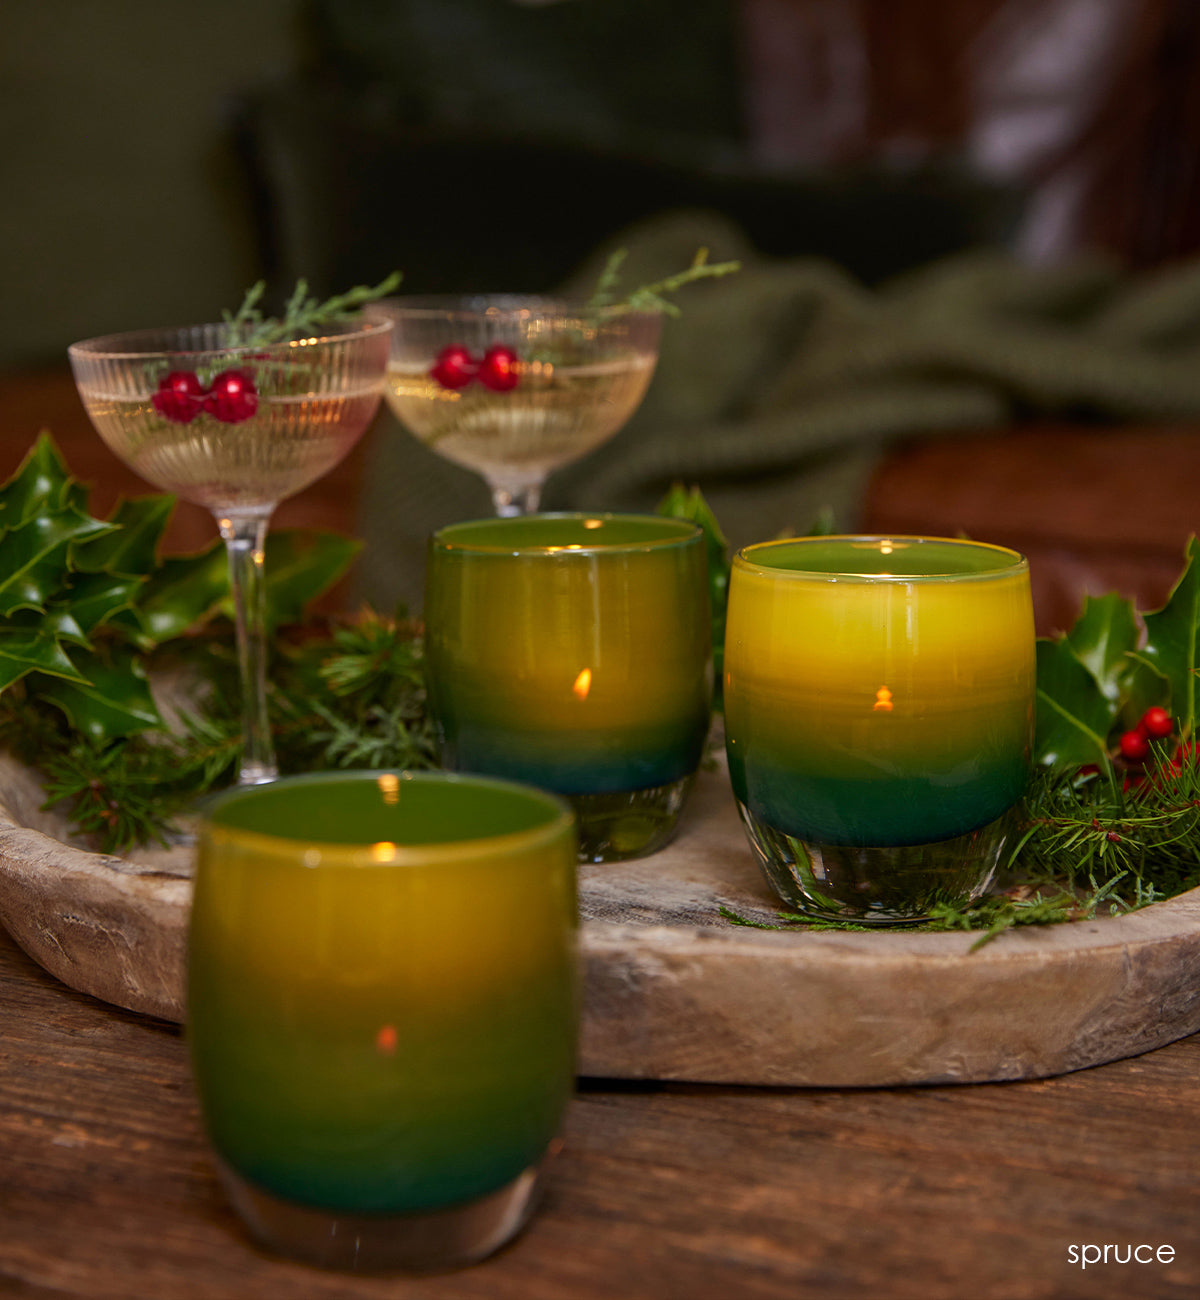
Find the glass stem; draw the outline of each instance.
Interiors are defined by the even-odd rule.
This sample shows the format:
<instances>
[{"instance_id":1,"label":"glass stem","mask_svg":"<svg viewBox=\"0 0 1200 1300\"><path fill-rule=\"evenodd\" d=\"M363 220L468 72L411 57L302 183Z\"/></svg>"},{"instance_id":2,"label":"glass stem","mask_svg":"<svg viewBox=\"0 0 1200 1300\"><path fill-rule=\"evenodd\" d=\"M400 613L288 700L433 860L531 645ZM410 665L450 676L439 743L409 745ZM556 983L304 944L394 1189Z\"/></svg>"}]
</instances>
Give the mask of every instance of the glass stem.
<instances>
[{"instance_id":1,"label":"glass stem","mask_svg":"<svg viewBox=\"0 0 1200 1300\"><path fill-rule=\"evenodd\" d=\"M227 550L236 623L236 634L243 713L243 754L238 779L238 785L252 785L272 781L278 776L268 717L266 687L267 649L264 558L268 516L217 515L217 522Z\"/></svg>"},{"instance_id":2,"label":"glass stem","mask_svg":"<svg viewBox=\"0 0 1200 1300\"><path fill-rule=\"evenodd\" d=\"M496 514L500 517L511 517L536 513L539 507L542 483L538 482L516 485L505 485L489 482Z\"/></svg>"}]
</instances>

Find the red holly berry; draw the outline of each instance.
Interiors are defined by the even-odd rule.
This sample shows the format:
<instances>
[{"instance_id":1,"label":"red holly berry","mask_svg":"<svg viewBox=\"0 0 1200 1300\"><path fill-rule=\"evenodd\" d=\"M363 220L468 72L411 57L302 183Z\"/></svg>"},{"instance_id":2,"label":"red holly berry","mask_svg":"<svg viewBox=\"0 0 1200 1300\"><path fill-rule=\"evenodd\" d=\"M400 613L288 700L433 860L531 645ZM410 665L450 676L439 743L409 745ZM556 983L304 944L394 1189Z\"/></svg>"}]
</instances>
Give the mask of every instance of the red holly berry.
<instances>
[{"instance_id":1,"label":"red holly berry","mask_svg":"<svg viewBox=\"0 0 1200 1300\"><path fill-rule=\"evenodd\" d=\"M190 423L201 410L204 390L195 373L190 371L171 371L160 378L158 388L151 398L151 403L155 410L172 422Z\"/></svg>"},{"instance_id":2,"label":"red holly berry","mask_svg":"<svg viewBox=\"0 0 1200 1300\"><path fill-rule=\"evenodd\" d=\"M1122 757L1131 762L1141 762L1149 755L1149 743L1146 737L1135 730L1130 730L1122 734L1119 744Z\"/></svg>"},{"instance_id":3,"label":"red holly berry","mask_svg":"<svg viewBox=\"0 0 1200 1300\"><path fill-rule=\"evenodd\" d=\"M1169 736L1173 729L1173 724L1170 714L1164 709L1160 707L1153 707L1146 710L1139 725L1148 736L1159 739Z\"/></svg>"},{"instance_id":4,"label":"red holly berry","mask_svg":"<svg viewBox=\"0 0 1200 1300\"><path fill-rule=\"evenodd\" d=\"M443 387L449 389L459 389L468 385L478 372L478 365L467 349L460 345L451 345L442 349L429 373L434 380Z\"/></svg>"},{"instance_id":5,"label":"red holly berry","mask_svg":"<svg viewBox=\"0 0 1200 1300\"><path fill-rule=\"evenodd\" d=\"M259 401L256 387L250 372L240 369L228 369L216 375L203 402L204 410L220 422L237 423L247 420L255 414Z\"/></svg>"},{"instance_id":6,"label":"red holly berry","mask_svg":"<svg viewBox=\"0 0 1200 1300\"><path fill-rule=\"evenodd\" d=\"M1197 741L1188 741L1180 744L1172 760L1173 766L1181 771L1185 764L1191 765L1195 763L1197 755Z\"/></svg>"},{"instance_id":7,"label":"red holly berry","mask_svg":"<svg viewBox=\"0 0 1200 1300\"><path fill-rule=\"evenodd\" d=\"M479 367L478 377L483 384L494 391L503 392L510 391L518 385L520 378L520 368L517 353L510 348L502 345L496 345L487 350Z\"/></svg>"}]
</instances>

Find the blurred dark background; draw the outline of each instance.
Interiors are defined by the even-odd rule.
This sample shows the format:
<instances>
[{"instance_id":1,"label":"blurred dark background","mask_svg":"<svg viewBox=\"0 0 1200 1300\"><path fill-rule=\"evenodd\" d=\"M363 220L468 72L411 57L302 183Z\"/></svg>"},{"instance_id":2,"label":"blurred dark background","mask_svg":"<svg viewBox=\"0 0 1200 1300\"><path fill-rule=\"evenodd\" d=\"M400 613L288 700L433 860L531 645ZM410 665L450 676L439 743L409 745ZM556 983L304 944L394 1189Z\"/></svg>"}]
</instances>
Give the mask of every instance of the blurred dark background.
<instances>
[{"instance_id":1,"label":"blurred dark background","mask_svg":"<svg viewBox=\"0 0 1200 1300\"><path fill-rule=\"evenodd\" d=\"M210 0L202 7L143 0L6 5L0 100L5 139L0 237L11 306L0 328L0 366L57 357L75 336L215 315L262 273L280 293L302 274L322 293L403 269L408 290L542 290L560 283L598 243L640 217L684 206L730 215L764 254L829 257L869 284L963 247L994 245L1047 261L1087 247L1107 250L1131 267L1162 265L1200 248L1197 146L1200 141L1200 4L1185 0Z\"/></svg>"}]
</instances>

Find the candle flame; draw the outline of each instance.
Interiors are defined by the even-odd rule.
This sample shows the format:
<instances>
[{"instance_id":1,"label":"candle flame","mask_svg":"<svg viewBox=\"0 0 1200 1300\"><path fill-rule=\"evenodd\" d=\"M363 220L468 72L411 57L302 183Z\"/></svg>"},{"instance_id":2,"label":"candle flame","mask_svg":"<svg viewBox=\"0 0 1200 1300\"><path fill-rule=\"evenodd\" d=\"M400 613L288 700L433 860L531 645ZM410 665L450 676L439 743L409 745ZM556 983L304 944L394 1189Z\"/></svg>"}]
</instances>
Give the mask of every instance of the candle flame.
<instances>
[{"instance_id":1,"label":"candle flame","mask_svg":"<svg viewBox=\"0 0 1200 1300\"><path fill-rule=\"evenodd\" d=\"M584 668L579 673L576 678L572 687L572 690L576 697L581 700L586 699L590 690L592 676L590 668Z\"/></svg>"},{"instance_id":2,"label":"candle flame","mask_svg":"<svg viewBox=\"0 0 1200 1300\"><path fill-rule=\"evenodd\" d=\"M396 844L392 842L382 841L372 845L370 850L371 856L376 862L384 863L393 861L396 853Z\"/></svg>"},{"instance_id":3,"label":"candle flame","mask_svg":"<svg viewBox=\"0 0 1200 1300\"><path fill-rule=\"evenodd\" d=\"M395 774L385 773L378 776L377 783L383 797L385 804L394 805L398 803L399 795L399 779Z\"/></svg>"},{"instance_id":4,"label":"candle flame","mask_svg":"<svg viewBox=\"0 0 1200 1300\"><path fill-rule=\"evenodd\" d=\"M376 1049L381 1055L394 1055L398 1042L397 1030L393 1025L385 1024L378 1030L375 1041Z\"/></svg>"},{"instance_id":5,"label":"candle flame","mask_svg":"<svg viewBox=\"0 0 1200 1300\"><path fill-rule=\"evenodd\" d=\"M883 685L877 690L874 708L875 711L892 711L893 707L892 701L893 695L887 686Z\"/></svg>"}]
</instances>

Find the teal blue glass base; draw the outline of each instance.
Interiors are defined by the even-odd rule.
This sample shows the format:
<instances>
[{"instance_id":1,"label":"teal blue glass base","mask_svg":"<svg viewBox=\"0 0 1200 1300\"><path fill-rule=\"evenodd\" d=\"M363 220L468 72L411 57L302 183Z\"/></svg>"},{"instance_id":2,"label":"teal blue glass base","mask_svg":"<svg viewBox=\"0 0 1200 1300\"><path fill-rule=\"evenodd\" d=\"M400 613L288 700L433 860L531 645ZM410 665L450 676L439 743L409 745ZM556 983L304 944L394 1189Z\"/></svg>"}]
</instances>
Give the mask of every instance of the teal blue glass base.
<instances>
[{"instance_id":1,"label":"teal blue glass base","mask_svg":"<svg viewBox=\"0 0 1200 1300\"><path fill-rule=\"evenodd\" d=\"M963 908L980 898L990 887L1015 824L1011 812L969 833L930 843L893 846L859 846L816 843L790 835L758 818L739 799L738 806L750 842L767 883L787 907L812 918L885 926L926 920L940 903Z\"/></svg>"},{"instance_id":2,"label":"teal blue glass base","mask_svg":"<svg viewBox=\"0 0 1200 1300\"><path fill-rule=\"evenodd\" d=\"M511 724L489 725L449 715L439 724L439 751L443 767L450 771L486 773L533 785L575 801L576 796L622 794L667 786L695 773L700 761L708 725L707 712L701 712L681 726L632 732L628 728L610 733L527 731Z\"/></svg>"},{"instance_id":3,"label":"teal blue glass base","mask_svg":"<svg viewBox=\"0 0 1200 1300\"><path fill-rule=\"evenodd\" d=\"M883 765L874 754L874 773L867 759L854 776L845 778L776 761L759 748L744 759L741 752L748 746L729 741L727 747L731 785L738 800L754 811L756 819L786 834L822 844L859 845L886 844L917 846L963 836L989 825L1020 800L1028 783L1028 767L1021 749L989 761L978 755L958 773L939 770L901 772Z\"/></svg>"},{"instance_id":4,"label":"teal blue glass base","mask_svg":"<svg viewBox=\"0 0 1200 1300\"><path fill-rule=\"evenodd\" d=\"M445 1272L480 1261L501 1248L521 1231L535 1210L542 1179L540 1168L529 1168L505 1186L486 1196L466 1203L425 1212L402 1214L354 1214L302 1206L282 1199L247 1181L221 1161L217 1164L227 1195L252 1237L264 1247L283 1256L328 1269L366 1273L397 1271L416 1273Z\"/></svg>"}]
</instances>

